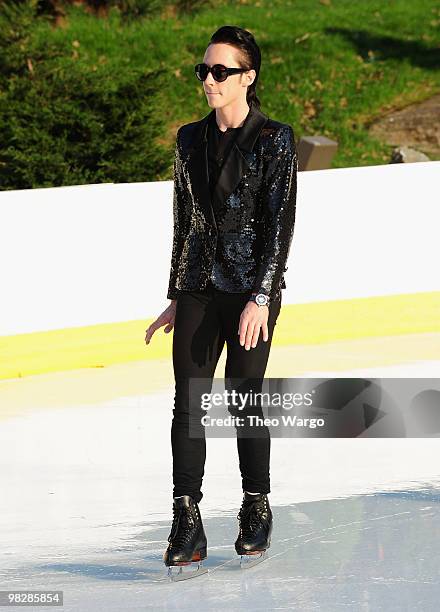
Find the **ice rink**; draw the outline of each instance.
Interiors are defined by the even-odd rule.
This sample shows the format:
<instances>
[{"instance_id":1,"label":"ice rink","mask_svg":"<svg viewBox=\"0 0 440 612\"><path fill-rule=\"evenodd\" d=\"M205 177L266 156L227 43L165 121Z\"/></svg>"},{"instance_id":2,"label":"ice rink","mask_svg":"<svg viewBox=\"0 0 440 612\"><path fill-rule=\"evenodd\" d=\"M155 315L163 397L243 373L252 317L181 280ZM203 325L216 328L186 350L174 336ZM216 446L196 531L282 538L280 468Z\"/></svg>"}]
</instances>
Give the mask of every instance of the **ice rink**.
<instances>
[{"instance_id":1,"label":"ice rink","mask_svg":"<svg viewBox=\"0 0 440 612\"><path fill-rule=\"evenodd\" d=\"M272 439L270 503L275 517L269 558L252 569L241 570L234 548L242 493L235 438L208 438L203 497L200 508L208 541L208 574L179 583L159 582L166 574L162 559L172 519L170 430L174 389L169 383L169 362L155 370L149 361L104 368L43 375L0 382L2 405L0 424L1 510L0 589L63 590L65 611L216 610L290 610L435 611L440 607L440 471L438 438L400 439ZM318 376L440 376L440 363L427 362L341 372L319 372ZM141 393L142 385L150 391Z\"/></svg>"}]
</instances>

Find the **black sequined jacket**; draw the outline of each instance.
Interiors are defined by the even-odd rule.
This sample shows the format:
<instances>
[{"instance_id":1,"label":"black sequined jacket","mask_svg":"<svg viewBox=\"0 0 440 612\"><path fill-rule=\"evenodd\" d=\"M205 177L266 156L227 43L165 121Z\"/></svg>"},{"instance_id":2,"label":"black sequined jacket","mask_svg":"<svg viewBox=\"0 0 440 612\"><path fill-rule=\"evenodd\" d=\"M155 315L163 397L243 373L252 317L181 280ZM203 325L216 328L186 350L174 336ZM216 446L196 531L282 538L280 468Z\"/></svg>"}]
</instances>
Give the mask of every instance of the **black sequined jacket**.
<instances>
[{"instance_id":1,"label":"black sequined jacket","mask_svg":"<svg viewBox=\"0 0 440 612\"><path fill-rule=\"evenodd\" d=\"M271 119L251 103L249 112L222 167L218 181L214 189L215 207L211 201L208 172L207 145L207 126L214 109L201 120L181 126L177 132L174 163L174 185L173 206L174 228L169 282L167 298L176 299L180 290L204 290L210 278L217 288L231 293L253 291L269 295L274 300L285 286L284 273L293 235L296 205L297 179L297 154L292 126Z\"/></svg>"}]
</instances>

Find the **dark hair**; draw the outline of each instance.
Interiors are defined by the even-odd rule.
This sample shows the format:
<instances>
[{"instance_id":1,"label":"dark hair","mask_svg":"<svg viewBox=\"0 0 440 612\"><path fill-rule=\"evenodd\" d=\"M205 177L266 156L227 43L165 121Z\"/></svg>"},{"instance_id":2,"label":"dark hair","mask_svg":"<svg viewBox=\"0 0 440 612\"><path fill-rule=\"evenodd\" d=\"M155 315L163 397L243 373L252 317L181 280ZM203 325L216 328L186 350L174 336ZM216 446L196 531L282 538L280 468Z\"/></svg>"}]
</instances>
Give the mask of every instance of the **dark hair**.
<instances>
[{"instance_id":1,"label":"dark hair","mask_svg":"<svg viewBox=\"0 0 440 612\"><path fill-rule=\"evenodd\" d=\"M253 35L248 31L237 26L230 26L226 25L219 28L211 37L210 44L224 43L229 44L237 48L240 52L238 60L240 67L248 70L253 69L256 71L256 76L253 82L247 89L247 101L249 105L253 102L259 109L261 105L256 93L256 87L259 75L261 63L261 53L259 47L256 42Z\"/></svg>"}]
</instances>

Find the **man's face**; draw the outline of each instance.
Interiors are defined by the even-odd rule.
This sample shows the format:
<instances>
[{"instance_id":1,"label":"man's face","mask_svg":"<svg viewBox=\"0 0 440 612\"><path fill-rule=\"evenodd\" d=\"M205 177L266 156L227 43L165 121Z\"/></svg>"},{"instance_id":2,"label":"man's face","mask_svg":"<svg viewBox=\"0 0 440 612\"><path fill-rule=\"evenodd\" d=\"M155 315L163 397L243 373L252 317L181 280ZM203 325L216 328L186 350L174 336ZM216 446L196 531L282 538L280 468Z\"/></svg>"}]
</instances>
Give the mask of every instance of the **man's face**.
<instances>
[{"instance_id":1,"label":"man's face","mask_svg":"<svg viewBox=\"0 0 440 612\"><path fill-rule=\"evenodd\" d=\"M206 80L202 83L208 103L211 108L219 108L241 100L246 98L247 88L253 81L256 75L255 69L250 71L233 75L229 75L225 81L221 82L214 81L211 71L207 76ZM222 43L218 43L209 45L204 55L203 62L211 67L216 64L221 64L229 68L233 67L237 68L241 67L235 58L239 55L239 51L230 45Z\"/></svg>"}]
</instances>

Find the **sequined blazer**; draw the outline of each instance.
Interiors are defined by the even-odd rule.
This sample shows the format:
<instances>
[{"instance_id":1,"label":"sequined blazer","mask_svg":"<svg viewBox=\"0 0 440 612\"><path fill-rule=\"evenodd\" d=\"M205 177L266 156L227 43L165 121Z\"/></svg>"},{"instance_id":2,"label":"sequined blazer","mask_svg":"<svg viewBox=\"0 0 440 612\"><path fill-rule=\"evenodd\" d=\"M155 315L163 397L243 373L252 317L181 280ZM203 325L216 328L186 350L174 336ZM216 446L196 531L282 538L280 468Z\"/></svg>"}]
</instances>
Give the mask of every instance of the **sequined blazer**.
<instances>
[{"instance_id":1,"label":"sequined blazer","mask_svg":"<svg viewBox=\"0 0 440 612\"><path fill-rule=\"evenodd\" d=\"M277 299L285 286L284 274L292 240L295 220L297 184L297 154L292 126L271 119L251 103L249 112L222 167L211 201L208 172L207 141L208 122L215 109L201 120L183 125L177 132L174 161L173 217L174 225L169 282L167 295L168 299L176 299L180 290L203 290L210 279L217 288L229 292L256 291Z\"/></svg>"}]
</instances>

